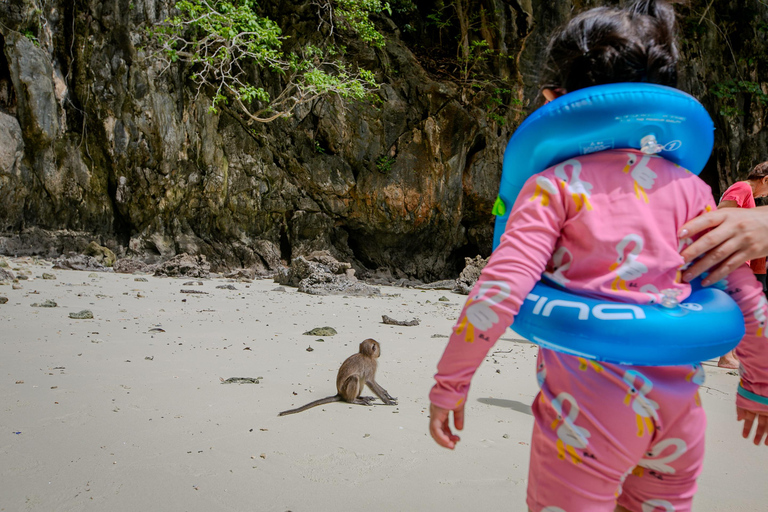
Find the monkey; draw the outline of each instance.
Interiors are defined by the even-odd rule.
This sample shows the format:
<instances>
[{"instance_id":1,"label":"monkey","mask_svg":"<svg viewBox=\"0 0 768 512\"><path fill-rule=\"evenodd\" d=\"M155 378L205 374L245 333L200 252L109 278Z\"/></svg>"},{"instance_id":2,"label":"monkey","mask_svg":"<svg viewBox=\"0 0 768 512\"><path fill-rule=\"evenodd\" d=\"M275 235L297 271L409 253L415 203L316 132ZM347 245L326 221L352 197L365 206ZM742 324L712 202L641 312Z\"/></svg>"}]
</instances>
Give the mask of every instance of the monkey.
<instances>
[{"instance_id":1,"label":"monkey","mask_svg":"<svg viewBox=\"0 0 768 512\"><path fill-rule=\"evenodd\" d=\"M376 340L369 338L360 343L359 352L349 357L344 361L339 369L336 381L338 394L311 402L299 408L280 412L278 416L282 416L301 412L316 406L334 402L345 401L352 404L371 405L375 398L360 396L366 384L386 405L397 405L397 398L393 397L374 380L377 367L377 359L380 355L380 345Z\"/></svg>"}]
</instances>

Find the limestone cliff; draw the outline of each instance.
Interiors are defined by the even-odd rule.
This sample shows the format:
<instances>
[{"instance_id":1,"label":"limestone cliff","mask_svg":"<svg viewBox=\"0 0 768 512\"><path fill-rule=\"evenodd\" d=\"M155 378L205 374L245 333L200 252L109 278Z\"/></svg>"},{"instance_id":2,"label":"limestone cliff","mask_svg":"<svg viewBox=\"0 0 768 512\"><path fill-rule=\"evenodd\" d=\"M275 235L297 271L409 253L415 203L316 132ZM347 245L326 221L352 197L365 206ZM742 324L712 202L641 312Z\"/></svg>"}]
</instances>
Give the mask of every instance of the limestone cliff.
<instances>
[{"instance_id":1,"label":"limestone cliff","mask_svg":"<svg viewBox=\"0 0 768 512\"><path fill-rule=\"evenodd\" d=\"M323 249L360 269L385 267L426 281L457 276L466 258L490 253L492 227L491 208L496 195L504 147L514 127L535 107L543 47L552 30L575 10L597 4L585 1L486 0L454 3L465 8L469 36L488 43L488 57L458 61L456 34L428 17L449 1L392 2L394 12L374 20L387 39L384 49L371 49L347 34L345 58L377 73L380 102L348 103L334 97L319 100L293 117L252 127L224 111L212 115L206 95L195 97L181 65L165 69L148 55L145 29L164 20L172 11L173 0L8 0L0 4L0 253L53 255L70 250L81 250L94 239L120 255L158 261L183 252L206 255L215 268L240 266L273 269L295 257ZM716 151L703 175L717 193L768 154L763 126L767 101L765 56L768 7L758 0L737 1L715 0L678 6L684 56L680 87L700 98L717 122ZM296 43L312 39L317 17L312 2L270 0L259 3Z\"/></svg>"}]
</instances>

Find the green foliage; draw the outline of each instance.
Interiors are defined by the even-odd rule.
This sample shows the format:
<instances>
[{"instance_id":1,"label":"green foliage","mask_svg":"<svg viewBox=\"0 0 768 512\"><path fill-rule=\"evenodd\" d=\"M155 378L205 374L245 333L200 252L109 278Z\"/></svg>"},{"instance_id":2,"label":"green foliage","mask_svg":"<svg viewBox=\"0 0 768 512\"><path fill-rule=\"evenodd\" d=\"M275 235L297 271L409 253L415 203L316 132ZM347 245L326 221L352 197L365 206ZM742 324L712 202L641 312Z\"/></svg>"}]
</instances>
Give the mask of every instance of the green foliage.
<instances>
[{"instance_id":1,"label":"green foliage","mask_svg":"<svg viewBox=\"0 0 768 512\"><path fill-rule=\"evenodd\" d=\"M733 117L745 114L739 107L739 99L744 95L748 95L760 105L764 105L768 104L768 95L762 89L759 83L751 81L742 80L736 81L731 79L725 82L716 83L710 91L720 100L720 109L719 114L726 117Z\"/></svg>"},{"instance_id":2,"label":"green foliage","mask_svg":"<svg viewBox=\"0 0 768 512\"><path fill-rule=\"evenodd\" d=\"M370 19L371 14L377 14L384 11L391 15L392 11L389 4L385 2L383 3L379 0L336 0L336 15L345 21L351 29L359 35L361 39L375 47L380 48L384 46L384 39L381 33L377 31L373 23Z\"/></svg>"},{"instance_id":3,"label":"green foliage","mask_svg":"<svg viewBox=\"0 0 768 512\"><path fill-rule=\"evenodd\" d=\"M22 35L31 41L34 45L39 47L40 43L38 39L35 34L31 31L26 31L22 33Z\"/></svg>"},{"instance_id":4,"label":"green foliage","mask_svg":"<svg viewBox=\"0 0 768 512\"><path fill-rule=\"evenodd\" d=\"M290 116L297 106L329 94L356 100L369 98L378 85L372 72L365 70L353 70L340 59L341 49L330 43L323 47L308 45L286 54L282 47L286 37L276 22L259 14L257 0L178 0L175 5L178 13L161 24L148 30L167 66L184 62L191 71L189 77L197 86L197 95L209 90L212 99L211 112L217 112L223 105L231 105L249 121L268 122L278 118ZM383 39L369 20L367 15L389 8L378 0L339 0L335 15L342 19L365 40L375 44ZM270 91L253 83L255 70L262 83L266 74L282 77L283 89Z\"/></svg>"},{"instance_id":5,"label":"green foliage","mask_svg":"<svg viewBox=\"0 0 768 512\"><path fill-rule=\"evenodd\" d=\"M395 162L396 158L388 155L383 155L376 160L376 164L377 168L380 173L385 174L389 172L392 168Z\"/></svg>"}]
</instances>

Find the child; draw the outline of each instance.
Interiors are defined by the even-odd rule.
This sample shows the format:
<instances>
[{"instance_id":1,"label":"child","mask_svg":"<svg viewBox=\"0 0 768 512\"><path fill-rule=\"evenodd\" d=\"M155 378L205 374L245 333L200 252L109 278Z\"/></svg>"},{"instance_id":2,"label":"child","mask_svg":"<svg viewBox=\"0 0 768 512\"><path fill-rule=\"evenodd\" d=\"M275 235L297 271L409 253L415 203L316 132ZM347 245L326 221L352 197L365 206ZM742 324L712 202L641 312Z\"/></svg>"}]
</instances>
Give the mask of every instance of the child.
<instances>
[{"instance_id":1,"label":"child","mask_svg":"<svg viewBox=\"0 0 768 512\"><path fill-rule=\"evenodd\" d=\"M528 179L511 212L504 236L470 295L437 369L436 383L431 392L430 434L439 445L452 449L460 439L450 430L449 413L453 411L455 429L462 430L470 379L496 340L513 321L524 299L543 273L574 291L624 302L651 303L667 290L678 291L680 301L690 294L690 287L678 278L684 261L678 251L693 241L677 234L683 223L716 206L709 188L699 178L661 158L632 150L616 149L570 159ZM534 421L527 502L531 512L690 511L703 459L705 416L697 393L705 375L701 365L642 367L592 362L540 347L537 374L541 390L533 405ZM677 57L673 8L662 0L639 0L623 10L596 7L573 18L551 41L548 50L551 75L543 93L548 99L584 87L615 82L647 82L675 86ZM738 420L745 420L743 434L745 438L758 417L755 445L760 443L768 425L768 330L764 329L768 311L762 289L745 265L727 277L727 292L735 299L745 316L746 334L737 351L743 366L737 401ZM546 201L535 187L548 180ZM577 180L580 194L568 192Z\"/></svg>"}]
</instances>

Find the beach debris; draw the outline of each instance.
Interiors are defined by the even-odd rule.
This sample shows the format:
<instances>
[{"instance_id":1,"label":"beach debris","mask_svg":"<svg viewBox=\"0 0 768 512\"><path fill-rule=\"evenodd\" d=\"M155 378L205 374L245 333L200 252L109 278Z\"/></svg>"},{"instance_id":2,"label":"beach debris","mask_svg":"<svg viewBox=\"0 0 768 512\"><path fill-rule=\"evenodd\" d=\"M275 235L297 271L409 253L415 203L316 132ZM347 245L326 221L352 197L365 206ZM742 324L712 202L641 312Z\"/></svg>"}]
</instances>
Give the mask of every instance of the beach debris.
<instances>
[{"instance_id":1,"label":"beach debris","mask_svg":"<svg viewBox=\"0 0 768 512\"><path fill-rule=\"evenodd\" d=\"M31 307L44 307L51 308L56 307L58 306L56 302L55 301L50 299L47 299L41 303L35 303L31 304Z\"/></svg>"},{"instance_id":2,"label":"beach debris","mask_svg":"<svg viewBox=\"0 0 768 512\"><path fill-rule=\"evenodd\" d=\"M158 326L148 329L148 332L166 332L165 330Z\"/></svg>"},{"instance_id":3,"label":"beach debris","mask_svg":"<svg viewBox=\"0 0 768 512\"><path fill-rule=\"evenodd\" d=\"M24 384L24 381L22 380L19 380L15 381L15 384Z\"/></svg>"},{"instance_id":4,"label":"beach debris","mask_svg":"<svg viewBox=\"0 0 768 512\"><path fill-rule=\"evenodd\" d=\"M92 240L84 250L84 254L93 258L106 267L112 267L116 261L116 256L114 252L108 248L100 245Z\"/></svg>"},{"instance_id":5,"label":"beach debris","mask_svg":"<svg viewBox=\"0 0 768 512\"><path fill-rule=\"evenodd\" d=\"M100 276L96 273L91 273L86 277L91 278L97 278Z\"/></svg>"},{"instance_id":6,"label":"beach debris","mask_svg":"<svg viewBox=\"0 0 768 512\"><path fill-rule=\"evenodd\" d=\"M209 293L201 290L185 289L183 289L179 291L182 293L193 294L207 294Z\"/></svg>"},{"instance_id":7,"label":"beach debris","mask_svg":"<svg viewBox=\"0 0 768 512\"><path fill-rule=\"evenodd\" d=\"M232 290L236 290L236 287L232 284L226 284L224 285L219 285L215 287L218 289L223 289Z\"/></svg>"},{"instance_id":8,"label":"beach debris","mask_svg":"<svg viewBox=\"0 0 768 512\"><path fill-rule=\"evenodd\" d=\"M420 321L417 317L412 320L408 321L404 321L396 320L386 315L382 315L382 323L390 325L407 326L416 326L420 324Z\"/></svg>"},{"instance_id":9,"label":"beach debris","mask_svg":"<svg viewBox=\"0 0 768 512\"><path fill-rule=\"evenodd\" d=\"M445 302L449 302L450 300L450 299L444 296L441 296L438 300L438 301Z\"/></svg>"},{"instance_id":10,"label":"beach debris","mask_svg":"<svg viewBox=\"0 0 768 512\"><path fill-rule=\"evenodd\" d=\"M430 337L433 338L446 338L450 337L448 335L440 334L434 334Z\"/></svg>"},{"instance_id":11,"label":"beach debris","mask_svg":"<svg viewBox=\"0 0 768 512\"><path fill-rule=\"evenodd\" d=\"M6 304L8 302L8 298L3 296L0 296L0 304Z\"/></svg>"},{"instance_id":12,"label":"beach debris","mask_svg":"<svg viewBox=\"0 0 768 512\"><path fill-rule=\"evenodd\" d=\"M87 310L82 310L78 312L75 312L69 313L69 318L76 319L93 319L94 317L92 311L85 309Z\"/></svg>"},{"instance_id":13,"label":"beach debris","mask_svg":"<svg viewBox=\"0 0 768 512\"><path fill-rule=\"evenodd\" d=\"M198 278L208 278L210 275L210 265L204 255L190 255L186 253L182 253L163 263L156 265L154 273L155 276L180 276Z\"/></svg>"},{"instance_id":14,"label":"beach debris","mask_svg":"<svg viewBox=\"0 0 768 512\"><path fill-rule=\"evenodd\" d=\"M326 326L324 327L318 327L311 330L303 333L304 335L321 336L333 336L339 333L332 327Z\"/></svg>"},{"instance_id":15,"label":"beach debris","mask_svg":"<svg viewBox=\"0 0 768 512\"><path fill-rule=\"evenodd\" d=\"M143 359L150 361L154 360L154 356L147 356Z\"/></svg>"},{"instance_id":16,"label":"beach debris","mask_svg":"<svg viewBox=\"0 0 768 512\"><path fill-rule=\"evenodd\" d=\"M311 352L315 350L310 346L308 346L306 350L307 352Z\"/></svg>"},{"instance_id":17,"label":"beach debris","mask_svg":"<svg viewBox=\"0 0 768 512\"><path fill-rule=\"evenodd\" d=\"M56 259L53 263L53 268L56 269L105 272L109 269L106 267L94 257L70 252L68 255Z\"/></svg>"},{"instance_id":18,"label":"beach debris","mask_svg":"<svg viewBox=\"0 0 768 512\"><path fill-rule=\"evenodd\" d=\"M138 282L148 282L148 280L146 278L142 277L137 277L133 279L135 280L133 281Z\"/></svg>"},{"instance_id":19,"label":"beach debris","mask_svg":"<svg viewBox=\"0 0 768 512\"><path fill-rule=\"evenodd\" d=\"M274 288L270 291L277 292L285 292L287 291L285 287L281 286Z\"/></svg>"},{"instance_id":20,"label":"beach debris","mask_svg":"<svg viewBox=\"0 0 768 512\"><path fill-rule=\"evenodd\" d=\"M483 258L479 255L474 258L465 257L465 266L460 275L456 280L456 284L453 290L456 293L468 295L474 286L480 275L480 273L488 262L489 258Z\"/></svg>"},{"instance_id":21,"label":"beach debris","mask_svg":"<svg viewBox=\"0 0 768 512\"><path fill-rule=\"evenodd\" d=\"M226 380L220 377L221 384L259 384L263 377L252 378L248 377L231 377Z\"/></svg>"},{"instance_id":22,"label":"beach debris","mask_svg":"<svg viewBox=\"0 0 768 512\"><path fill-rule=\"evenodd\" d=\"M48 273L43 273L42 275L42 279L47 280L56 280L57 278L54 274Z\"/></svg>"}]
</instances>

